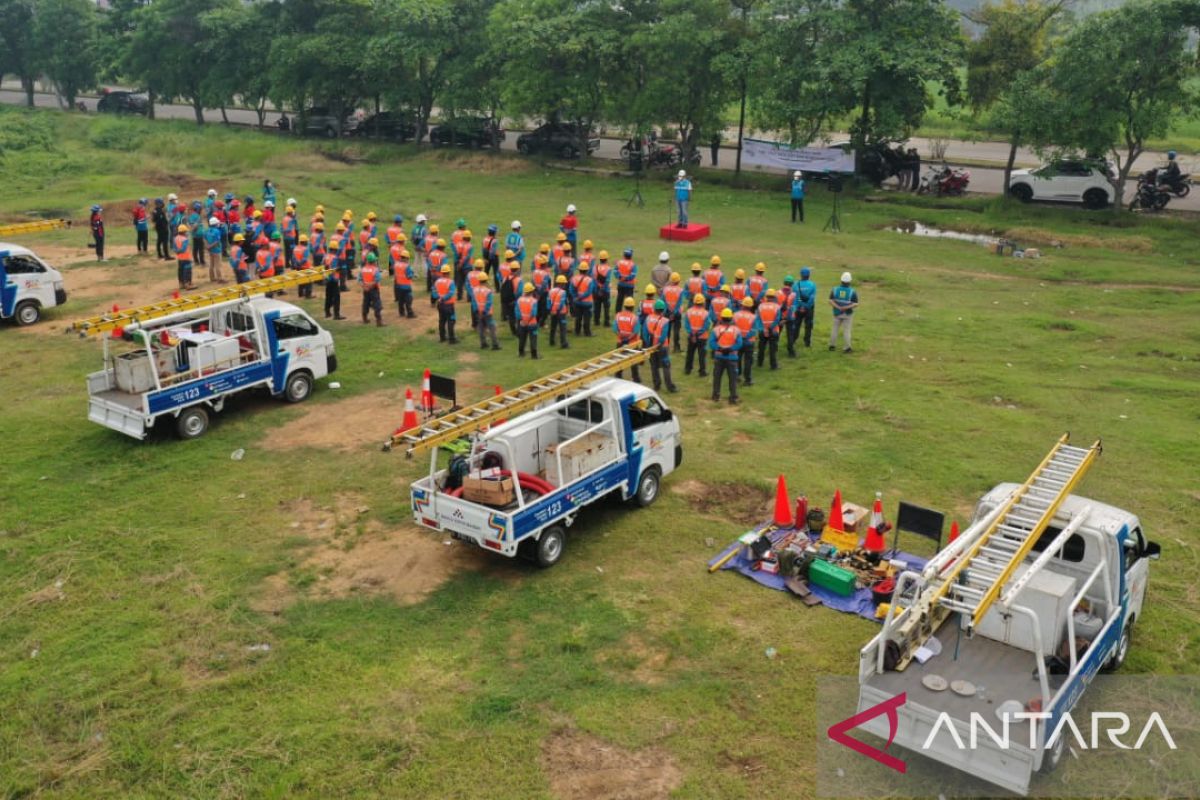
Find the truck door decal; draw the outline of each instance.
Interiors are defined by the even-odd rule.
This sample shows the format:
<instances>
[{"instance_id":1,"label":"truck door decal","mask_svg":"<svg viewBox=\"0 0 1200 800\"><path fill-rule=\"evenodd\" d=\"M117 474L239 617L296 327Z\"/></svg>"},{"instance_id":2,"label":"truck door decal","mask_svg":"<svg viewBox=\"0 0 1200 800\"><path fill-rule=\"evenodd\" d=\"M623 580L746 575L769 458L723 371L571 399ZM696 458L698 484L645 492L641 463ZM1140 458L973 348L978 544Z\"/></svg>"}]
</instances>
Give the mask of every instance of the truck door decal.
<instances>
[{"instance_id":1,"label":"truck door decal","mask_svg":"<svg viewBox=\"0 0 1200 800\"><path fill-rule=\"evenodd\" d=\"M290 355L288 351L279 352L280 342L276 333L274 323L280 316L280 312L277 310L268 312L263 315L264 332L267 338L269 356L271 365L272 391L278 393L284 390L285 382Z\"/></svg>"},{"instance_id":2,"label":"truck door decal","mask_svg":"<svg viewBox=\"0 0 1200 800\"><path fill-rule=\"evenodd\" d=\"M4 264L8 251L0 255L0 317L11 317L15 309L16 296L18 288L15 282L10 284Z\"/></svg>"},{"instance_id":3,"label":"truck door decal","mask_svg":"<svg viewBox=\"0 0 1200 800\"><path fill-rule=\"evenodd\" d=\"M492 532L495 538L503 542L507 536L507 526L502 515L497 513L491 513L488 518L487 523L488 527Z\"/></svg>"}]
</instances>

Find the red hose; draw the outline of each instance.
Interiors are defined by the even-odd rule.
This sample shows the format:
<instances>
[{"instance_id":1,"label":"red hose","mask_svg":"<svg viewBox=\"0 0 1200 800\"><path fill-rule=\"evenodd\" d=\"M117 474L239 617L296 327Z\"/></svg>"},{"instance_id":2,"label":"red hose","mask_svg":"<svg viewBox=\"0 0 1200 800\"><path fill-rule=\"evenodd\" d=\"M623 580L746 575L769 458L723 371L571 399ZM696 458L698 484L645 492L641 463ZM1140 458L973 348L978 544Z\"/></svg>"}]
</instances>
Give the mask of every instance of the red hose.
<instances>
[{"instance_id":1,"label":"red hose","mask_svg":"<svg viewBox=\"0 0 1200 800\"><path fill-rule=\"evenodd\" d=\"M554 487L543 479L537 476L522 472L518 472L517 475L519 483L522 489L528 489L540 496L546 495L554 491ZM444 493L452 497L461 497L463 489L461 486ZM507 470L500 470L499 475L503 477L511 476L511 471Z\"/></svg>"}]
</instances>

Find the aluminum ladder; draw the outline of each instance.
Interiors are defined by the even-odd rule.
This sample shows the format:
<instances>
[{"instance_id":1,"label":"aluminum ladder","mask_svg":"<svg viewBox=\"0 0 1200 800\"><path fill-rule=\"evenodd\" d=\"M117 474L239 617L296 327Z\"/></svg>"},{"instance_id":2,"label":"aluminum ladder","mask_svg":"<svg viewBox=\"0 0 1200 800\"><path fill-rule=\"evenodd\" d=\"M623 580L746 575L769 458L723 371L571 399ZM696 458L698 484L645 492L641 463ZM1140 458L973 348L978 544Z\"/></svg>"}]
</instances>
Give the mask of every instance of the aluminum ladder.
<instances>
[{"instance_id":1,"label":"aluminum ladder","mask_svg":"<svg viewBox=\"0 0 1200 800\"><path fill-rule=\"evenodd\" d=\"M436 447L478 431L495 422L521 413L560 395L572 392L591 382L643 363L650 358L652 350L625 346L611 351L483 401L435 418L408 431L395 434L384 443L383 450L388 452L396 445L404 445L406 456L411 457L414 453Z\"/></svg>"},{"instance_id":2,"label":"aluminum ladder","mask_svg":"<svg viewBox=\"0 0 1200 800\"><path fill-rule=\"evenodd\" d=\"M1015 571L1035 545L1063 502L1086 473L1103 449L1099 440L1087 448L1069 445L1069 434L1064 434L1023 485L1016 489L995 520L952 565L932 581L927 590L933 592L932 603L946 611L958 612L966 619L968 635L974 631Z\"/></svg>"},{"instance_id":3,"label":"aluminum ladder","mask_svg":"<svg viewBox=\"0 0 1200 800\"><path fill-rule=\"evenodd\" d=\"M66 328L67 332L77 332L82 337L92 334L100 334L137 323L143 323L181 312L188 311L268 293L281 291L321 280L331 270L321 267L292 271L283 274L225 287L218 288L125 310L120 310L76 321Z\"/></svg>"}]
</instances>

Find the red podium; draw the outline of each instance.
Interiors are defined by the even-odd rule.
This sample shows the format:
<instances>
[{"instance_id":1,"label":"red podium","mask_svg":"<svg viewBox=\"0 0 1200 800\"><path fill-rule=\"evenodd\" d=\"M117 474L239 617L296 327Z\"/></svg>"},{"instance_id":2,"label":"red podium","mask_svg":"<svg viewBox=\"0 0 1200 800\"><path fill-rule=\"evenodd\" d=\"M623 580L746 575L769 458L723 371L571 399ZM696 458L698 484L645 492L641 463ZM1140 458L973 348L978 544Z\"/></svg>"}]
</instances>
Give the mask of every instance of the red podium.
<instances>
[{"instance_id":1,"label":"red podium","mask_svg":"<svg viewBox=\"0 0 1200 800\"><path fill-rule=\"evenodd\" d=\"M680 227L674 224L661 227L659 232L660 238L667 240L693 242L709 237L712 233L709 225L689 222L686 226Z\"/></svg>"}]
</instances>

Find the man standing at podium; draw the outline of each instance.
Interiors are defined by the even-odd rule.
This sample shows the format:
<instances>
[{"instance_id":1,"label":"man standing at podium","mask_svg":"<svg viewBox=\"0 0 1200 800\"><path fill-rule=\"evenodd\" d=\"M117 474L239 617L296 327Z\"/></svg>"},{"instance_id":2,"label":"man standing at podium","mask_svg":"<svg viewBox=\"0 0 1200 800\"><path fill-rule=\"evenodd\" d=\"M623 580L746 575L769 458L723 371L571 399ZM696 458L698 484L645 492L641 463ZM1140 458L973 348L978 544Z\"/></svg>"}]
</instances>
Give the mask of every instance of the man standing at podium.
<instances>
[{"instance_id":1,"label":"man standing at podium","mask_svg":"<svg viewBox=\"0 0 1200 800\"><path fill-rule=\"evenodd\" d=\"M677 179L674 185L675 197L678 208L678 222L676 227L682 228L686 228L688 223L688 207L690 202L692 191L692 182L688 179L686 171L681 169L677 175Z\"/></svg>"}]
</instances>

